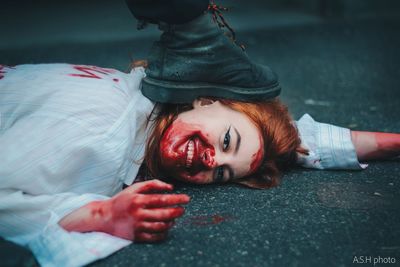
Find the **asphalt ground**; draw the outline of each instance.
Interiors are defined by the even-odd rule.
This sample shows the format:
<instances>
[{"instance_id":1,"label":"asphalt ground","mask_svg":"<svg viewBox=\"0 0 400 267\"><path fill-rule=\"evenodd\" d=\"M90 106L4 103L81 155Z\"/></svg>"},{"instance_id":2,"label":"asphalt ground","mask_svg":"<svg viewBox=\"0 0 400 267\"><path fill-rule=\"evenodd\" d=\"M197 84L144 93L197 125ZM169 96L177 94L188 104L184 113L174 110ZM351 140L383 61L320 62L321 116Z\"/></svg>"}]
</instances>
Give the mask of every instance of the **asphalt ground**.
<instances>
[{"instance_id":1,"label":"asphalt ground","mask_svg":"<svg viewBox=\"0 0 400 267\"><path fill-rule=\"evenodd\" d=\"M253 190L234 185L219 185L199 186L176 184L177 192L189 194L192 199L183 216L172 229L168 240L159 244L133 244L105 259L95 262L92 266L373 266L373 261L389 257L393 263L379 264L374 266L400 266L400 159L382 162L372 162L365 171L323 171L296 169L285 174L281 186L268 190ZM270 65L279 75L283 90L281 98L289 107L295 119L308 112L315 120L359 130L374 131L400 132L400 17L393 16L350 19L322 19L307 15L282 12L280 18L284 23L272 26L268 22L274 18L266 18L253 27L246 17L231 15L235 22L247 24L238 31L238 41L246 45L248 54L258 62ZM65 62L104 66L127 70L130 58L144 58L155 36L155 29L150 33L139 36L126 34L122 39L113 36L98 40L88 38L84 43L73 37L67 41L34 43L27 45L23 43L0 47L0 59L3 64L37 63L46 62ZM0 256L3 262L12 262L13 255L15 265L20 254L11 252ZM357 264L355 258L361 260L360 256L371 257L371 263ZM28 266L32 260L28 255L22 262Z\"/></svg>"}]
</instances>

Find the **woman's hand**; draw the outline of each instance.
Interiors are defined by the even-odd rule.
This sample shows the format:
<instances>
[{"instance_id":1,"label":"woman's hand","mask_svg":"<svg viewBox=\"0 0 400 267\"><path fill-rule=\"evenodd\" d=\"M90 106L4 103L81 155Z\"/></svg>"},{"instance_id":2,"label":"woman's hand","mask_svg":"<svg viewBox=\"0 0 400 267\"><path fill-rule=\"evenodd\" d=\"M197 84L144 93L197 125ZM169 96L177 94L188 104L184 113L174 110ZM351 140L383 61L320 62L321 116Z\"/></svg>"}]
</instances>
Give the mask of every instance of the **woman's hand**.
<instances>
[{"instance_id":1,"label":"woman's hand","mask_svg":"<svg viewBox=\"0 0 400 267\"><path fill-rule=\"evenodd\" d=\"M352 141L355 147L358 159L361 161L367 160L382 159L387 159L395 157L400 155L400 134L393 133L373 132L351 131Z\"/></svg>"},{"instance_id":2,"label":"woman's hand","mask_svg":"<svg viewBox=\"0 0 400 267\"><path fill-rule=\"evenodd\" d=\"M63 228L69 231L87 232L90 231L99 231L103 232L126 239L141 242L154 242L162 240L167 236L168 231L173 225L175 219L183 215L184 211L184 207L176 207L176 205L187 204L191 198L184 194L152 194L153 192L173 190L173 186L158 180L152 180L150 181L136 183L122 191L110 199L105 201L95 201L71 213L63 218L59 223Z\"/></svg>"}]
</instances>

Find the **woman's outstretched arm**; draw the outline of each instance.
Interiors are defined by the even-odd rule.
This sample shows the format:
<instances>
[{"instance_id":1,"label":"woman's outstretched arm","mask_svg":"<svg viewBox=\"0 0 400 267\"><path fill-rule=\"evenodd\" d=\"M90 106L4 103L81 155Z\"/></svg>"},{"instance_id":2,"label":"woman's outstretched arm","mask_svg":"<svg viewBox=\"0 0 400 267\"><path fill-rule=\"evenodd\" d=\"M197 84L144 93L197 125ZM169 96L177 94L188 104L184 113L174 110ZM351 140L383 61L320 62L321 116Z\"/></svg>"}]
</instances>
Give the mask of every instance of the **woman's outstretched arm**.
<instances>
[{"instance_id":1,"label":"woman's outstretched arm","mask_svg":"<svg viewBox=\"0 0 400 267\"><path fill-rule=\"evenodd\" d=\"M365 131L351 131L350 129L316 121L308 114L304 114L296 123L300 138L302 142L301 146L309 150L307 155L299 153L297 163L302 166L307 168L326 169L359 170L365 169L368 166L359 162L371 160L388 159L400 156L400 133L367 132Z\"/></svg>"},{"instance_id":2,"label":"woman's outstretched arm","mask_svg":"<svg viewBox=\"0 0 400 267\"><path fill-rule=\"evenodd\" d=\"M351 131L351 135L353 144L354 144L357 155L359 161L363 161L379 159L386 159L395 157L400 155L400 134L392 133L375 132L355 131Z\"/></svg>"}]
</instances>

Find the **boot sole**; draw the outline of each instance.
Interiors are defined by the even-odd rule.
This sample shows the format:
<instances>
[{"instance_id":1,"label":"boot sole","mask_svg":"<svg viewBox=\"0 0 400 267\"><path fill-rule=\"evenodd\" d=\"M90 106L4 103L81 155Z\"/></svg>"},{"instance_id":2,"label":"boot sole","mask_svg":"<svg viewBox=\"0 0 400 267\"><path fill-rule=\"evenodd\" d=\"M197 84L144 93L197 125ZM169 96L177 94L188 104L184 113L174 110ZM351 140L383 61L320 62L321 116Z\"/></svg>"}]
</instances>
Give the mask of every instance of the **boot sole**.
<instances>
[{"instance_id":1,"label":"boot sole","mask_svg":"<svg viewBox=\"0 0 400 267\"><path fill-rule=\"evenodd\" d=\"M253 88L224 86L224 85L208 83L198 83L176 82L158 80L147 77L142 80L142 94L153 101L164 103L173 103L175 104L190 103L195 99L199 97L216 97L248 102L259 101L271 99L279 95L281 90L279 83L276 83L270 86L266 87Z\"/></svg>"}]
</instances>

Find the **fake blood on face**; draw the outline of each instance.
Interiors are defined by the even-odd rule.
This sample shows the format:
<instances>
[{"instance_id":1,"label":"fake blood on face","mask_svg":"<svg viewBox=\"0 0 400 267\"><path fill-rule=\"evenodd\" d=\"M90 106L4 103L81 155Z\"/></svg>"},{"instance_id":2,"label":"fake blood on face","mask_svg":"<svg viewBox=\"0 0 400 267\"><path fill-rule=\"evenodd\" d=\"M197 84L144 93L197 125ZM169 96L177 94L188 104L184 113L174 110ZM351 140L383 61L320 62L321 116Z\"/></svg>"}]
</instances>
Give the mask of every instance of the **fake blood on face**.
<instances>
[{"instance_id":1,"label":"fake blood on face","mask_svg":"<svg viewBox=\"0 0 400 267\"><path fill-rule=\"evenodd\" d=\"M209 169L216 165L214 158L215 154L215 148L208 142L209 135L201 130L200 125L190 124L186 123L180 120L176 120L165 132L160 143L160 148L161 162L164 168L172 174L181 178L186 178L191 177L203 170ZM187 168L188 147L189 142L193 142L194 146L193 156L191 164L189 168Z\"/></svg>"}]
</instances>

